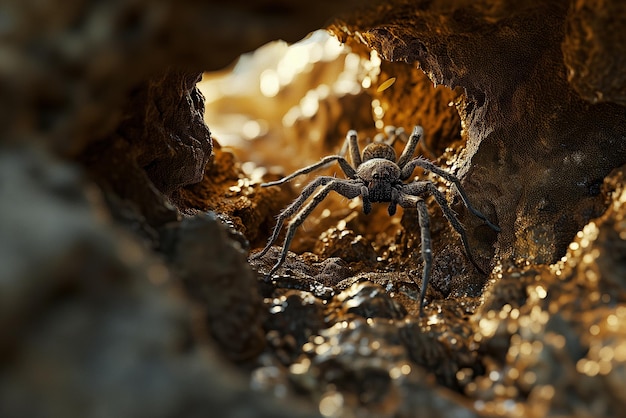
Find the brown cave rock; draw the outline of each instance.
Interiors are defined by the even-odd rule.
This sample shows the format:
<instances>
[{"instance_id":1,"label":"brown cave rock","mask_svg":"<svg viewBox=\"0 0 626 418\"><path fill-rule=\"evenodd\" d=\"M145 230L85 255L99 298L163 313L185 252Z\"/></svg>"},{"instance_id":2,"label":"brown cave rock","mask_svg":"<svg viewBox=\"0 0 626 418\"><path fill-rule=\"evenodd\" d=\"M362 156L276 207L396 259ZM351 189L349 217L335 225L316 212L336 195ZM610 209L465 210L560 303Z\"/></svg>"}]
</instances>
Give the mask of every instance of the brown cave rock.
<instances>
[{"instance_id":1,"label":"brown cave rock","mask_svg":"<svg viewBox=\"0 0 626 418\"><path fill-rule=\"evenodd\" d=\"M259 183L253 181L243 172L240 162L232 151L224 149L215 141L214 155L211 163L205 170L202 181L180 188L171 194L171 199L183 215L191 216L208 211L219 213L222 218L245 236L245 240L249 241L251 246L257 246L261 245L269 233L275 214L295 196L292 192L280 193L275 189L267 189L259 187Z\"/></svg>"},{"instance_id":2,"label":"brown cave rock","mask_svg":"<svg viewBox=\"0 0 626 418\"><path fill-rule=\"evenodd\" d=\"M151 225L159 225L176 219L176 212L165 196L186 185L199 182L203 178L205 168L212 155L213 143L209 129L203 121L204 109L204 99L195 85L202 75L170 70L163 75L141 84L133 91L121 117L121 124L111 136L89 145L83 154L82 158L87 168L105 188L123 200L135 205L139 212Z\"/></svg>"},{"instance_id":3,"label":"brown cave rock","mask_svg":"<svg viewBox=\"0 0 626 418\"><path fill-rule=\"evenodd\" d=\"M241 370L225 364L224 351L228 348L238 361L256 355L263 347L259 310L262 305L243 251L228 233L198 237L191 232L176 240L176 266L187 273L188 288L164 251L166 230L180 224L181 214L167 196L186 185L201 181L212 152L212 139L203 119L204 103L195 85L202 70L221 68L249 50L280 37L294 42L324 24L335 13L357 2L288 3L278 1L250 2L147 1L133 0L125 2L4 2L1 20L3 39L0 81L2 109L0 116L0 280L2 337L0 344L0 400L3 416L174 416L227 415L284 416L316 416L315 409L288 401L280 407L274 398L251 390ZM197 320L192 284L210 280L193 257L204 243L202 238L217 246L211 256L221 256L220 250L234 258L224 258L241 275L226 286L241 285L234 299L220 298L223 281L210 296L231 305L235 327L210 321L229 313L211 311L203 318L212 335L192 332Z\"/></svg>"},{"instance_id":4,"label":"brown cave rock","mask_svg":"<svg viewBox=\"0 0 626 418\"><path fill-rule=\"evenodd\" d=\"M183 186L199 182L202 178L204 171L212 152L212 140L209 128L203 123L204 99L196 86L202 75L171 71L156 79L152 79L138 87L132 94L121 123L116 133L126 139L133 148L137 149L135 156L138 165L145 170L148 176L158 189L166 195Z\"/></svg>"},{"instance_id":5,"label":"brown cave rock","mask_svg":"<svg viewBox=\"0 0 626 418\"><path fill-rule=\"evenodd\" d=\"M265 339L261 323L263 317L262 304L256 284L255 274L246 264L247 251L236 241L229 239L227 227L222 224L215 214L205 214L185 219L179 224L170 225L164 233L162 251L170 255L174 270L180 277L191 298L196 300L201 321L209 334L214 337L226 356L239 361L255 357L264 347Z\"/></svg>"},{"instance_id":6,"label":"brown cave rock","mask_svg":"<svg viewBox=\"0 0 626 418\"><path fill-rule=\"evenodd\" d=\"M605 1L588 0L572 2L566 20L565 37L562 44L564 60L568 71L567 76L570 83L580 96L592 103L610 102L626 105L626 75L623 70L626 65L626 33L623 29L626 22L626 5L619 0Z\"/></svg>"}]
</instances>

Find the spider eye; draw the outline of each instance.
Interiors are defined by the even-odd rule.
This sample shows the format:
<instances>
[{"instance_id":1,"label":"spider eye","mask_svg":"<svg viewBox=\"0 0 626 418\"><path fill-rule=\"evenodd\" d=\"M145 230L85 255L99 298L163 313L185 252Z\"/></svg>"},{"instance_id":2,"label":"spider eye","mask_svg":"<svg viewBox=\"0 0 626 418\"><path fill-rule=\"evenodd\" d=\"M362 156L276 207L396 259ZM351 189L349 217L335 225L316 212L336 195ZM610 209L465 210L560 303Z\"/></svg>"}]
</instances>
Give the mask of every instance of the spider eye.
<instances>
[{"instance_id":1,"label":"spider eye","mask_svg":"<svg viewBox=\"0 0 626 418\"><path fill-rule=\"evenodd\" d=\"M375 179L379 179L380 177L381 176L377 173L375 173L371 176Z\"/></svg>"}]
</instances>

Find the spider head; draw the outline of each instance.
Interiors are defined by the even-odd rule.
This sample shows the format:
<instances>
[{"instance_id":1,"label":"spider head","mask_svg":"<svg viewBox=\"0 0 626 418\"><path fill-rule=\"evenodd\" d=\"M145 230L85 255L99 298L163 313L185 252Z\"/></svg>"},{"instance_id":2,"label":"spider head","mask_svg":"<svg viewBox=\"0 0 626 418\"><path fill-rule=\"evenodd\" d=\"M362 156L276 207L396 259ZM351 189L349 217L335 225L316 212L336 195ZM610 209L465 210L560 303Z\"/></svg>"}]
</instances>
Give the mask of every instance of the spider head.
<instances>
[{"instance_id":1,"label":"spider head","mask_svg":"<svg viewBox=\"0 0 626 418\"><path fill-rule=\"evenodd\" d=\"M380 158L388 160L394 162L396 161L396 154L394 149L390 145L383 143L379 142L375 142L368 145L364 148L363 153L363 161L367 161L376 158Z\"/></svg>"},{"instance_id":2,"label":"spider head","mask_svg":"<svg viewBox=\"0 0 626 418\"><path fill-rule=\"evenodd\" d=\"M393 186L397 183L400 176L400 169L394 162L384 158L374 157L362 163L357 170L358 177L364 182L368 189L369 195L369 199L373 202L391 202Z\"/></svg>"}]
</instances>

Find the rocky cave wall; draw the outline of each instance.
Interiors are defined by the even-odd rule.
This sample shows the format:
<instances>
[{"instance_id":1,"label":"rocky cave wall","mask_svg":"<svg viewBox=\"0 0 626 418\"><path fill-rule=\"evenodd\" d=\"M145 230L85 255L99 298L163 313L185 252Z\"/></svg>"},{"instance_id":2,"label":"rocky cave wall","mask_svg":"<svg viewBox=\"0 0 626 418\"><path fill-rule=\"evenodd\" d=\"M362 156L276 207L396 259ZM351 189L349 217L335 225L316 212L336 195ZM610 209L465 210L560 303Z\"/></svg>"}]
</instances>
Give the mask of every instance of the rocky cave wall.
<instances>
[{"instance_id":1,"label":"rocky cave wall","mask_svg":"<svg viewBox=\"0 0 626 418\"><path fill-rule=\"evenodd\" d=\"M105 3L12 2L6 5L0 84L3 96L0 201L1 366L0 397L4 416L90 416L101 410L117 416L207 415L207 411L237 411L258 416L316 416L322 401L342 395L346 405L392 416L413 416L416 410L452 415L456 413L515 415L520 409L502 410L503 405L535 405L524 412L610 415L626 403L619 393L625 358L616 348L605 375L590 373L602 347L621 347L623 328L610 325L624 313L624 281L610 271L622 271L622 165L626 162L623 57L626 12L618 1L453 1L329 2L295 5L285 2L152 2L139 1ZM463 90L457 106L466 146L454 159L471 200L503 229L497 236L456 205L482 263L497 268L489 278L480 277L473 292L429 290L429 298L441 300L436 323L421 322L410 315L415 284L397 281L389 295L375 285L388 283L374 262L361 263L360 256L377 257L355 234L327 233L327 238L355 258L348 268L323 249L315 256L287 260L303 277L277 284L260 282L245 260L251 241L262 242L269 221L294 195L246 183L234 157L220 149L203 122L203 99L195 85L202 71L220 68L242 53L277 38L293 41L326 24L341 40L377 50L384 59L418 65L434 83ZM246 374L225 363L227 358L256 369L254 382L278 392L295 383L297 393L310 393L313 405L288 390L287 401L249 390ZM459 250L444 243L445 231L436 248L464 277L459 286L473 279ZM379 341L380 355L390 362L347 355L354 338ZM399 76L394 91L408 91L392 123L409 128L414 123L406 80ZM318 349L335 340L340 354L323 360L303 348L316 331ZM245 198L234 201L223 193L235 184ZM354 334L338 333L342 319L355 325ZM569 373L585 377L574 383L553 377ZM597 229L584 226L608 208ZM311 381L322 373L339 376L336 381ZM537 340L545 344L545 350L526 352ZM523 379L533 372L540 392ZM406 230L418 227L408 217L401 222ZM560 338L566 338L567 354L559 354ZM563 394L567 389L580 396L578 401ZM524 328L530 318L542 326ZM405 233L399 242L415 245ZM555 359L548 368L541 355ZM357 233L361 221L348 222ZM591 270L598 283L588 281Z\"/></svg>"}]
</instances>

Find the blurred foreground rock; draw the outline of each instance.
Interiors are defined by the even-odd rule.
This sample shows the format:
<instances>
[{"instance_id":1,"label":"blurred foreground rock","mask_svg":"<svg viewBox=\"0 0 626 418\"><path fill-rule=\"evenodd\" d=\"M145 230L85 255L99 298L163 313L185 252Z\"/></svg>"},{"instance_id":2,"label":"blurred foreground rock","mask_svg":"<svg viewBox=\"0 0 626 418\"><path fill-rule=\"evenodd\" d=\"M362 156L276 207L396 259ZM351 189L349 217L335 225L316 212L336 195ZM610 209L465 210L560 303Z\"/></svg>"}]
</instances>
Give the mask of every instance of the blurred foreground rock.
<instances>
[{"instance_id":1,"label":"blurred foreground rock","mask_svg":"<svg viewBox=\"0 0 626 418\"><path fill-rule=\"evenodd\" d=\"M169 272L167 266L136 238L112 224L98 191L92 186L84 186L80 169L50 157L40 150L27 148L13 149L3 148L0 158L0 228L2 232L0 244L0 402L3 417L93 417L97 416L144 417L207 416L207 411L222 416L313 416L249 390L248 382L232 369L194 326L194 309L185 296L182 286ZM191 255L201 250L189 242L186 249ZM182 268L193 268L194 264L182 261ZM243 308L255 305L242 303Z\"/></svg>"}]
</instances>

